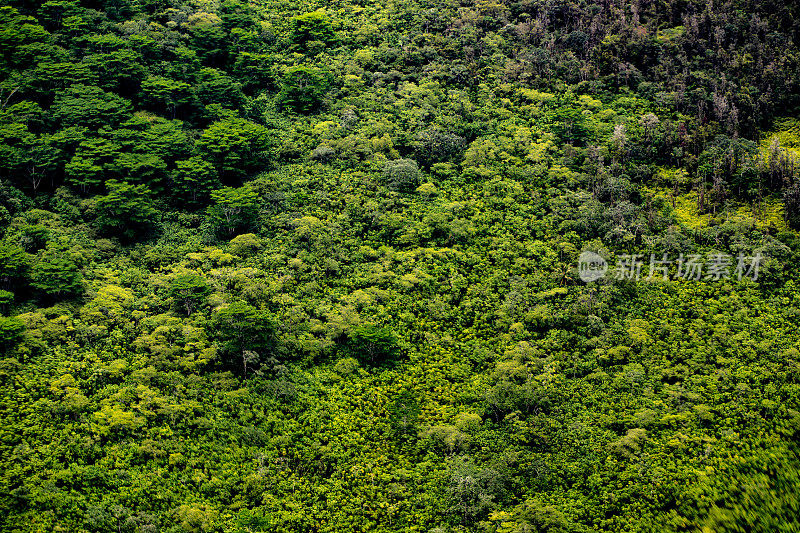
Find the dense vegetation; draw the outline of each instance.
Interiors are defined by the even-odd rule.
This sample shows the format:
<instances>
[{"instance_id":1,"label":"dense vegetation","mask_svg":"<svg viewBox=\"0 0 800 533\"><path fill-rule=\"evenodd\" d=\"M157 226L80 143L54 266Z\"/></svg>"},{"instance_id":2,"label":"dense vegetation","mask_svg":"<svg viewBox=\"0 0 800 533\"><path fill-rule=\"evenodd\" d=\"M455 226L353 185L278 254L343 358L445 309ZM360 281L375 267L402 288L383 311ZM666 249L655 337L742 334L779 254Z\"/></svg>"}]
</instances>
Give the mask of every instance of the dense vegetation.
<instances>
[{"instance_id":1,"label":"dense vegetation","mask_svg":"<svg viewBox=\"0 0 800 533\"><path fill-rule=\"evenodd\" d=\"M306 2L213 0L6 0L0 18L0 531L155 532L433 531L437 532L798 531L800 526L800 184L800 4L775 0L589 2L585 0L423 0ZM759 278L580 281L577 255L588 248L612 260L631 254L763 255Z\"/></svg>"}]
</instances>

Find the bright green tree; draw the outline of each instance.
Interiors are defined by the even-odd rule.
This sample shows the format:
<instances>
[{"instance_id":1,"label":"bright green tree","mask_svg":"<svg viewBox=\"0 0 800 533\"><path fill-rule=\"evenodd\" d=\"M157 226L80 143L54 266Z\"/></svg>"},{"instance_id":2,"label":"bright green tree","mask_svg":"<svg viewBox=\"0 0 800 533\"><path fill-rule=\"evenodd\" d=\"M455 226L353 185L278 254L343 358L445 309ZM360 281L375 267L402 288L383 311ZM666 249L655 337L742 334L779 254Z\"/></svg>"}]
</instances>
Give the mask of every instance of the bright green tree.
<instances>
[{"instance_id":1,"label":"bright green tree","mask_svg":"<svg viewBox=\"0 0 800 533\"><path fill-rule=\"evenodd\" d=\"M172 183L172 191L180 205L196 206L204 203L208 200L210 193L218 184L217 171L213 165L199 156L195 156L187 160L180 160L175 163L176 168L171 175Z\"/></svg>"},{"instance_id":2,"label":"bright green tree","mask_svg":"<svg viewBox=\"0 0 800 533\"><path fill-rule=\"evenodd\" d=\"M255 221L257 214L257 203L258 195L252 188L246 186L236 189L228 187L211 192L212 205L208 207L207 212L209 217L216 228L231 237L239 231L249 229Z\"/></svg>"},{"instance_id":3,"label":"bright green tree","mask_svg":"<svg viewBox=\"0 0 800 533\"><path fill-rule=\"evenodd\" d=\"M203 158L213 163L222 178L239 179L243 178L250 172L261 167L267 159L270 146L269 131L265 126L239 118L227 118L213 123L201 134L197 144Z\"/></svg>"}]
</instances>

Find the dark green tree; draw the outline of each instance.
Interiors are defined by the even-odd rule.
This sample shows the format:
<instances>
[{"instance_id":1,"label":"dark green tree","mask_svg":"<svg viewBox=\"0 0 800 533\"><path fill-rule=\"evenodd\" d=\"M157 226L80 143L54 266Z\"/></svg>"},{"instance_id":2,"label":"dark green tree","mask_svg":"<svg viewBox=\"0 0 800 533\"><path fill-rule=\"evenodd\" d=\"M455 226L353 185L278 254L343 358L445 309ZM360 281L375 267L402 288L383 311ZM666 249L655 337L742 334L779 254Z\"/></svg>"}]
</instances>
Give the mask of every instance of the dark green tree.
<instances>
[{"instance_id":1,"label":"dark green tree","mask_svg":"<svg viewBox=\"0 0 800 533\"><path fill-rule=\"evenodd\" d=\"M7 313L14 301L15 296L13 292L8 291L4 290L0 290L0 313L5 314Z\"/></svg>"},{"instance_id":2,"label":"dark green tree","mask_svg":"<svg viewBox=\"0 0 800 533\"><path fill-rule=\"evenodd\" d=\"M800 186L795 184L785 189L784 194L784 215L786 221L790 228L800 230Z\"/></svg>"},{"instance_id":3,"label":"dark green tree","mask_svg":"<svg viewBox=\"0 0 800 533\"><path fill-rule=\"evenodd\" d=\"M377 365L389 362L397 357L400 353L400 349L396 335L390 328L373 325L372 324L352 328L348 334L348 346L350 351L358 358L364 362Z\"/></svg>"},{"instance_id":4,"label":"dark green tree","mask_svg":"<svg viewBox=\"0 0 800 533\"><path fill-rule=\"evenodd\" d=\"M21 285L27 279L27 275L30 267L30 259L23 249L18 246L6 243L0 243L0 287L7 290L13 290Z\"/></svg>"},{"instance_id":5,"label":"dark green tree","mask_svg":"<svg viewBox=\"0 0 800 533\"><path fill-rule=\"evenodd\" d=\"M261 311L243 302L234 302L216 312L212 320L212 325L218 345L222 363L227 366L239 367L245 376L250 368L256 363L255 357L263 358L271 354L274 345L275 323L274 318L265 311Z\"/></svg>"},{"instance_id":6,"label":"dark green tree","mask_svg":"<svg viewBox=\"0 0 800 533\"><path fill-rule=\"evenodd\" d=\"M57 298L74 296L83 292L82 275L79 266L61 250L52 250L48 249L34 265L31 271L31 286L36 289L46 298Z\"/></svg>"},{"instance_id":7,"label":"dark green tree","mask_svg":"<svg viewBox=\"0 0 800 533\"><path fill-rule=\"evenodd\" d=\"M121 236L125 240L130 240L148 233L153 230L158 211L153 208L150 189L145 185L134 185L115 180L111 180L106 183L108 194L97 198L97 217L96 222L99 228L103 233L113 236Z\"/></svg>"},{"instance_id":8,"label":"dark green tree","mask_svg":"<svg viewBox=\"0 0 800 533\"><path fill-rule=\"evenodd\" d=\"M319 109L322 103L323 98L330 88L331 82L330 74L317 68L304 66L296 66L289 69L284 76L281 85L281 89L277 97L278 104L283 108L292 110L297 113L308 114Z\"/></svg>"},{"instance_id":9,"label":"dark green tree","mask_svg":"<svg viewBox=\"0 0 800 533\"><path fill-rule=\"evenodd\" d=\"M11 349L22 340L25 329L24 323L16 317L4 317L0 316L0 348L5 352Z\"/></svg>"},{"instance_id":10,"label":"dark green tree","mask_svg":"<svg viewBox=\"0 0 800 533\"><path fill-rule=\"evenodd\" d=\"M204 304L211 290L206 280L202 276L195 274L185 274L177 277L171 282L169 293L175 303L185 311L188 317L192 312Z\"/></svg>"},{"instance_id":11,"label":"dark green tree","mask_svg":"<svg viewBox=\"0 0 800 533\"><path fill-rule=\"evenodd\" d=\"M410 389L405 389L392 400L387 407L387 412L391 434L397 439L402 440L413 439L417 435L419 424L419 419L421 412L421 408L416 392Z\"/></svg>"}]
</instances>

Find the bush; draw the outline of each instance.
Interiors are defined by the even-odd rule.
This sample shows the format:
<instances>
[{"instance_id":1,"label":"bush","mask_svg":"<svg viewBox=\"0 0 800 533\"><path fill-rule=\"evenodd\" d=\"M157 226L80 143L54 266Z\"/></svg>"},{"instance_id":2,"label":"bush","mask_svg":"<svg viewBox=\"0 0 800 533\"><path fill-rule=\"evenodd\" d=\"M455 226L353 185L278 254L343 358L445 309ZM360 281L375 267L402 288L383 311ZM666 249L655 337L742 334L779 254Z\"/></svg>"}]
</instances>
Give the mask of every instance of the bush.
<instances>
[{"instance_id":1,"label":"bush","mask_svg":"<svg viewBox=\"0 0 800 533\"><path fill-rule=\"evenodd\" d=\"M401 192L409 192L415 190L419 184L421 175L420 170L417 164L414 160L406 159L397 159L399 160L388 161L385 166L383 176L385 183L390 189Z\"/></svg>"},{"instance_id":2,"label":"bush","mask_svg":"<svg viewBox=\"0 0 800 533\"><path fill-rule=\"evenodd\" d=\"M229 249L231 253L239 256L246 257L252 255L263 247L263 242L259 237L251 233L248 233L239 235L231 240Z\"/></svg>"}]
</instances>

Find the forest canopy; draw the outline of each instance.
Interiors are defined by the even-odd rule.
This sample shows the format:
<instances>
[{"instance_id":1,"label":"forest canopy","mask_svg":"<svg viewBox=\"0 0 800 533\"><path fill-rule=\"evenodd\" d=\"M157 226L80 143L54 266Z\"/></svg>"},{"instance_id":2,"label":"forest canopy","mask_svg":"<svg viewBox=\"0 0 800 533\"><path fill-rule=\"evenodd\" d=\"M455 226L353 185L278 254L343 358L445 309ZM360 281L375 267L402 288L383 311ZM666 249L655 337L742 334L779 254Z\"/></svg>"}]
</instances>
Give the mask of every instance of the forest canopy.
<instances>
[{"instance_id":1,"label":"forest canopy","mask_svg":"<svg viewBox=\"0 0 800 533\"><path fill-rule=\"evenodd\" d=\"M584 0L317 1L7 0L0 8L0 532L579 532L798 531L800 500L800 166L800 3L771 0L589 2ZM580 263L588 256L608 273L588 282Z\"/></svg>"}]
</instances>

